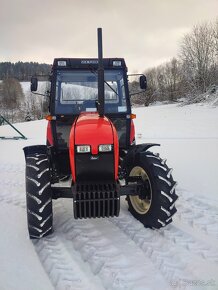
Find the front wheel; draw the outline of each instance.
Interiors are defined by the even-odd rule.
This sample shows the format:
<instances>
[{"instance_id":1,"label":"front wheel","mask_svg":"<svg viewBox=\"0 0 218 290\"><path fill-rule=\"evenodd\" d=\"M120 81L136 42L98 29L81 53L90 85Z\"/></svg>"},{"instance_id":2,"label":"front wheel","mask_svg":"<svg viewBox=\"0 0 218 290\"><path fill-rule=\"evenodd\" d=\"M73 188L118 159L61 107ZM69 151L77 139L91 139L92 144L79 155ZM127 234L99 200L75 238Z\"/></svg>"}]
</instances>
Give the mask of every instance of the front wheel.
<instances>
[{"instance_id":1,"label":"front wheel","mask_svg":"<svg viewBox=\"0 0 218 290\"><path fill-rule=\"evenodd\" d=\"M176 183L173 179L171 173L172 170L168 168L164 160L161 159L158 155L154 155L152 152L146 151L138 154L133 163L127 170L128 176L133 177L140 177L143 184L142 190L139 195L133 196L127 196L127 200L129 207L130 213L146 227L156 229L163 227L172 222L172 217L176 212L175 203L178 197L175 192Z\"/></svg>"},{"instance_id":2,"label":"front wheel","mask_svg":"<svg viewBox=\"0 0 218 290\"><path fill-rule=\"evenodd\" d=\"M53 230L52 197L52 193L50 179L49 162L46 154L42 154L34 153L26 157L26 190L27 212L27 216L29 235L31 239L38 239L50 234Z\"/></svg>"}]
</instances>

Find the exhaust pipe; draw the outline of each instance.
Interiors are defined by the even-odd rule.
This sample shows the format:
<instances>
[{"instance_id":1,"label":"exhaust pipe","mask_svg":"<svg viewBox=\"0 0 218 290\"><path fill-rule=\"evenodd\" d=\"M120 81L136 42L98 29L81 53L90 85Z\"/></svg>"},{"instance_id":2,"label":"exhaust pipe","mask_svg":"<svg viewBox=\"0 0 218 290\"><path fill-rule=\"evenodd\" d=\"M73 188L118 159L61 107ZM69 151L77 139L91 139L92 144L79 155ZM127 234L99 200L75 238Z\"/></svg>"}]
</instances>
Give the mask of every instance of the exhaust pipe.
<instances>
[{"instance_id":1,"label":"exhaust pipe","mask_svg":"<svg viewBox=\"0 0 218 290\"><path fill-rule=\"evenodd\" d=\"M104 105L105 101L104 86L104 74L103 57L102 38L102 28L98 28L97 30L98 42L98 107L98 112L100 117L104 117Z\"/></svg>"}]
</instances>

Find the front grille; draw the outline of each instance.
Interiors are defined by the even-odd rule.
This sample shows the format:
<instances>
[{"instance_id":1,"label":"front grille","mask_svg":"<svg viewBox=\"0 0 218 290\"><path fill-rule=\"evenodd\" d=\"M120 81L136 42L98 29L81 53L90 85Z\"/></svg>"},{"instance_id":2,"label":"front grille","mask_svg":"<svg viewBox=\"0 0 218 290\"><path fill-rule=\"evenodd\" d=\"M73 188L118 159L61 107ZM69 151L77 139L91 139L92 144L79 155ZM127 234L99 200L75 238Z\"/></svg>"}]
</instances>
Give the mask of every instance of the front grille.
<instances>
[{"instance_id":1,"label":"front grille","mask_svg":"<svg viewBox=\"0 0 218 290\"><path fill-rule=\"evenodd\" d=\"M95 185L93 181L95 181L96 177L100 180L104 180L111 181L114 177L114 152L102 152L97 155L93 155L90 153L76 153L75 156L76 179L79 182L87 182L89 180L91 184Z\"/></svg>"},{"instance_id":2,"label":"front grille","mask_svg":"<svg viewBox=\"0 0 218 290\"><path fill-rule=\"evenodd\" d=\"M75 219L82 218L111 217L119 215L120 207L120 198L118 193L117 186L115 182L107 183L97 183L77 183L74 187L74 215Z\"/></svg>"}]
</instances>

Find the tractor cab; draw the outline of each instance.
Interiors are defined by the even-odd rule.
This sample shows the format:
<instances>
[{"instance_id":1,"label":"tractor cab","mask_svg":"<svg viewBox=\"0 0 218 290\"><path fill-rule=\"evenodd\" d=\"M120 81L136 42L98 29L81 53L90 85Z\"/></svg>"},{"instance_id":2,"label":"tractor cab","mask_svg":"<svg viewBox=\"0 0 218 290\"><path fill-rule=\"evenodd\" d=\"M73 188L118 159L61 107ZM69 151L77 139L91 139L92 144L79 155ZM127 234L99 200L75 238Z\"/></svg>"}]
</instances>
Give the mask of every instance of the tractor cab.
<instances>
[{"instance_id":1,"label":"tractor cab","mask_svg":"<svg viewBox=\"0 0 218 290\"><path fill-rule=\"evenodd\" d=\"M98 76L97 71L98 59L56 59L54 60L52 80L55 84L55 102L52 108L54 111L55 115L60 114L64 114L77 115L82 112L96 112L97 110L96 102L98 101ZM104 79L105 101L104 108L105 114L111 114L128 113L130 112L129 93L127 89L127 79L125 61L122 59L117 60L113 59L104 59Z\"/></svg>"},{"instance_id":2,"label":"tractor cab","mask_svg":"<svg viewBox=\"0 0 218 290\"><path fill-rule=\"evenodd\" d=\"M97 112L98 104L98 59L68 59L63 58L54 60L51 76L51 95L50 112L52 116L56 116L57 121L54 130L57 137L56 139L59 146L68 145L69 134L72 123L79 114L85 112ZM127 76L127 68L124 59L115 59L103 59L104 71L104 90L105 94L104 103L104 113L113 123L117 130L119 138L119 144L120 148L128 148L133 140L130 140L131 122L131 110ZM68 129L65 123L69 124Z\"/></svg>"}]
</instances>

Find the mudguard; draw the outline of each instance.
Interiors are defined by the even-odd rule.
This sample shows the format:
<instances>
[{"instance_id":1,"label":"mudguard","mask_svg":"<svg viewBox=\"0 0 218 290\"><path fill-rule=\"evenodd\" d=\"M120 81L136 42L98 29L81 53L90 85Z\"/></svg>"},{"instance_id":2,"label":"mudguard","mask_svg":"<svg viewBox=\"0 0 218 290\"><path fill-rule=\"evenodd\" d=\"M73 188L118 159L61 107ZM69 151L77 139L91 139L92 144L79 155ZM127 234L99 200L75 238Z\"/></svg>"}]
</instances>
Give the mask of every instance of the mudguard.
<instances>
[{"instance_id":1,"label":"mudguard","mask_svg":"<svg viewBox=\"0 0 218 290\"><path fill-rule=\"evenodd\" d=\"M40 154L47 154L47 146L45 145L35 145L31 146L27 146L23 148L25 156L26 159L27 157L37 153Z\"/></svg>"},{"instance_id":2,"label":"mudguard","mask_svg":"<svg viewBox=\"0 0 218 290\"><path fill-rule=\"evenodd\" d=\"M160 146L160 144L154 143L143 143L145 144L132 145L128 151L128 152L124 159L122 164L122 168L127 168L132 165L139 156L139 153L142 153L146 151L150 148L154 146Z\"/></svg>"}]
</instances>

